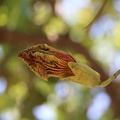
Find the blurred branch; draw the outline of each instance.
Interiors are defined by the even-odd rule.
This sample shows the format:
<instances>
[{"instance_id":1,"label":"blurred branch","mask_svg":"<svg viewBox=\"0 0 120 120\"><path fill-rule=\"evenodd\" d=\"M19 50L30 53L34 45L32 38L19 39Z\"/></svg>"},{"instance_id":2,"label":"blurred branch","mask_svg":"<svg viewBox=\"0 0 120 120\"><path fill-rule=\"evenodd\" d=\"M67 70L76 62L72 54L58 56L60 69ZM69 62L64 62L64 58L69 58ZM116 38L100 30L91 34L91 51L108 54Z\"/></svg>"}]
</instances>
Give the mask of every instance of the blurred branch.
<instances>
[{"instance_id":1,"label":"blurred branch","mask_svg":"<svg viewBox=\"0 0 120 120\"><path fill-rule=\"evenodd\" d=\"M15 43L19 45L24 45L26 42L30 44L36 44L45 43L50 45L55 46L62 48L63 48L63 46L67 45L67 48L72 49L73 49L77 52L81 53L82 54L87 58L85 59L88 59L91 64L91 67L100 73L102 77L101 76L102 80L103 80L107 78L108 77L104 70L101 67L89 54L88 50L80 44L74 42L70 40L70 39L68 35L62 36L61 35L58 41L57 39L57 41L53 43L49 41L45 35L41 34L37 35L38 34L34 35L36 34L30 34L22 33L14 31L9 31L4 29L0 29L0 43L5 42L15 44Z\"/></svg>"},{"instance_id":2,"label":"blurred branch","mask_svg":"<svg viewBox=\"0 0 120 120\"><path fill-rule=\"evenodd\" d=\"M93 19L84 29L86 30L84 31L88 31L89 29L95 21L99 18L102 13L105 6L108 0L104 0L104 1L101 7L94 18Z\"/></svg>"}]
</instances>

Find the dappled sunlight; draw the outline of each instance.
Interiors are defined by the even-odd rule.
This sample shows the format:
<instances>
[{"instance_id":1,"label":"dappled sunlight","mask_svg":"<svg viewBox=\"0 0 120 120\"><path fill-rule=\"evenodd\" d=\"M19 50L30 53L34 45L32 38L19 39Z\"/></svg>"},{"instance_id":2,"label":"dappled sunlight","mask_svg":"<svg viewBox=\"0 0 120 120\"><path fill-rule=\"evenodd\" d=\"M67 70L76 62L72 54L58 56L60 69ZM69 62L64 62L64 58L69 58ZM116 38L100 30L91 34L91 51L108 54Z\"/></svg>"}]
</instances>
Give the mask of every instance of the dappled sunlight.
<instances>
[{"instance_id":1,"label":"dappled sunlight","mask_svg":"<svg viewBox=\"0 0 120 120\"><path fill-rule=\"evenodd\" d=\"M100 40L95 42L95 46L92 47L91 50L92 55L96 56L96 59L99 61L104 61L102 62L104 66L106 64L112 65L110 64L113 63L113 59L115 56L114 48L112 44L111 42L110 44L110 42L106 40L107 41L102 40L104 41ZM109 53L111 54L108 54Z\"/></svg>"},{"instance_id":2,"label":"dappled sunlight","mask_svg":"<svg viewBox=\"0 0 120 120\"><path fill-rule=\"evenodd\" d=\"M115 65L118 70L120 67L120 54L118 53L115 58Z\"/></svg>"},{"instance_id":3,"label":"dappled sunlight","mask_svg":"<svg viewBox=\"0 0 120 120\"><path fill-rule=\"evenodd\" d=\"M91 106L89 108L87 113L89 120L96 120L100 119L103 114L104 116L104 114L109 107L110 106L110 102L111 102L110 98L106 93L102 92L98 94L94 97L93 101L93 105L92 103Z\"/></svg>"},{"instance_id":4,"label":"dappled sunlight","mask_svg":"<svg viewBox=\"0 0 120 120\"><path fill-rule=\"evenodd\" d=\"M7 25L8 21L8 8L7 7L3 5L3 6L0 7L0 26L3 27Z\"/></svg>"},{"instance_id":5,"label":"dappled sunlight","mask_svg":"<svg viewBox=\"0 0 120 120\"><path fill-rule=\"evenodd\" d=\"M113 4L115 9L119 12L120 12L120 6L119 8L120 4L120 0L114 0Z\"/></svg>"},{"instance_id":6,"label":"dappled sunlight","mask_svg":"<svg viewBox=\"0 0 120 120\"><path fill-rule=\"evenodd\" d=\"M83 0L85 1L79 0L73 0L75 1L69 0L64 0L59 2L56 4L56 12L63 17L63 18L67 23L72 25L73 24L77 24L75 23L81 21L83 23L82 21L84 17L84 21L85 20L88 20L86 19L85 19L86 17L88 18L88 16L86 15L80 14L85 12L87 13L84 13L89 15L89 12L85 10L87 9L84 8L89 7L90 1L91 0Z\"/></svg>"},{"instance_id":7,"label":"dappled sunlight","mask_svg":"<svg viewBox=\"0 0 120 120\"><path fill-rule=\"evenodd\" d=\"M4 78L0 77L0 94L4 93L7 87L7 80Z\"/></svg>"},{"instance_id":8,"label":"dappled sunlight","mask_svg":"<svg viewBox=\"0 0 120 120\"><path fill-rule=\"evenodd\" d=\"M18 108L14 108L10 109L7 109L2 112L1 112L0 116L1 120L17 120L21 117L20 116Z\"/></svg>"},{"instance_id":9,"label":"dappled sunlight","mask_svg":"<svg viewBox=\"0 0 120 120\"><path fill-rule=\"evenodd\" d=\"M49 3L45 4L39 1L38 1L34 4L34 8L33 6L35 12L34 19L35 20L33 20L36 25L41 25L45 23L50 16L49 15L49 14L51 10L51 5L50 7Z\"/></svg>"},{"instance_id":10,"label":"dappled sunlight","mask_svg":"<svg viewBox=\"0 0 120 120\"><path fill-rule=\"evenodd\" d=\"M52 107L48 104L43 104L43 105L35 107L33 110L33 114L35 115L38 120L57 120L57 116L55 111L53 107Z\"/></svg>"},{"instance_id":11,"label":"dappled sunlight","mask_svg":"<svg viewBox=\"0 0 120 120\"><path fill-rule=\"evenodd\" d=\"M115 25L116 21L111 17L113 16L107 15L107 16L103 16L98 20L100 21L98 21L94 24L93 25L90 30L89 33L92 39L96 41L97 39L100 40L102 39L98 39L103 37L106 36L112 36L114 28L115 28Z\"/></svg>"},{"instance_id":12,"label":"dappled sunlight","mask_svg":"<svg viewBox=\"0 0 120 120\"><path fill-rule=\"evenodd\" d=\"M8 90L8 94L14 99L19 102L23 101L27 96L28 92L27 94L28 90L27 92L27 87L24 82L21 82L17 84L9 88L11 89Z\"/></svg>"},{"instance_id":13,"label":"dappled sunlight","mask_svg":"<svg viewBox=\"0 0 120 120\"><path fill-rule=\"evenodd\" d=\"M62 19L56 18L52 18L48 23L48 25L47 23L45 27L44 25L44 30L48 38L51 42L53 42L57 41L57 40L59 37L59 35L62 35L66 33L67 32L67 28L65 24Z\"/></svg>"},{"instance_id":14,"label":"dappled sunlight","mask_svg":"<svg viewBox=\"0 0 120 120\"><path fill-rule=\"evenodd\" d=\"M61 82L57 83L55 87L55 91L57 94L59 96L63 98L67 97L69 95L70 91L70 86L67 84L63 82L59 83Z\"/></svg>"}]
</instances>

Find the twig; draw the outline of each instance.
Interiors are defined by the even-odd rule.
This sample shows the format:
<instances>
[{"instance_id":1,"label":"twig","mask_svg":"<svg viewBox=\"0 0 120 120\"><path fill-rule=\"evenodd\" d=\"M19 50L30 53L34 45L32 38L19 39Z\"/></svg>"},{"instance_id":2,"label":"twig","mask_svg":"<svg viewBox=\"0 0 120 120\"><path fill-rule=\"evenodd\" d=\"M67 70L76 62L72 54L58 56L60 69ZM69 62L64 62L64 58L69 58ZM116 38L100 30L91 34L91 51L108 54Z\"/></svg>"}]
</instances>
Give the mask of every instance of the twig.
<instances>
[{"instance_id":1,"label":"twig","mask_svg":"<svg viewBox=\"0 0 120 120\"><path fill-rule=\"evenodd\" d=\"M93 19L88 25L84 27L85 31L88 31L90 27L91 25L92 27L92 25L100 16L108 0L104 0L103 4L96 15Z\"/></svg>"}]
</instances>

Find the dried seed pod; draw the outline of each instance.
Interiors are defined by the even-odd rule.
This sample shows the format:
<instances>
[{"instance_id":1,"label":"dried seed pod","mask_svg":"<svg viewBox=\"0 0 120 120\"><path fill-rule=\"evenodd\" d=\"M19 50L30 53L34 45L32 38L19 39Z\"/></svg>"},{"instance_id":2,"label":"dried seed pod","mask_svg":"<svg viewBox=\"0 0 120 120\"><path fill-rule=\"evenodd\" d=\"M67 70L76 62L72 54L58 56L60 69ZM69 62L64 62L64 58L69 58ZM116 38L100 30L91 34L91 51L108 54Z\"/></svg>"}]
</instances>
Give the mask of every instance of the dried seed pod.
<instances>
[{"instance_id":1,"label":"dried seed pod","mask_svg":"<svg viewBox=\"0 0 120 120\"><path fill-rule=\"evenodd\" d=\"M89 87L93 87L98 86L104 87L106 86L112 81L120 74L120 70L119 70L112 76L103 82L100 81L100 77L99 73L94 70L85 64L78 62L70 55L60 50L58 50L46 44L40 44L24 50L19 53L18 57L20 57L30 68L36 75L46 80L51 76L59 77L62 80L71 80L78 83L85 85Z\"/></svg>"}]
</instances>

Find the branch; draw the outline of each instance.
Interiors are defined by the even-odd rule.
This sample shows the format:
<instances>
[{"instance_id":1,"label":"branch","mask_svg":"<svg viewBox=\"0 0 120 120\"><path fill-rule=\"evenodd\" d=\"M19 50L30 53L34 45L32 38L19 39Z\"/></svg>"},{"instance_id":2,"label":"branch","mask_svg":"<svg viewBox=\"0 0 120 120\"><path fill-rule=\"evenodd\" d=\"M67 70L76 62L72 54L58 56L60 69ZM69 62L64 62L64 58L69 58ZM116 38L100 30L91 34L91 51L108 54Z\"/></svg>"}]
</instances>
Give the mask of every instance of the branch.
<instances>
[{"instance_id":1,"label":"branch","mask_svg":"<svg viewBox=\"0 0 120 120\"><path fill-rule=\"evenodd\" d=\"M99 18L102 13L105 6L108 0L104 0L104 1L101 7L96 15L90 23L84 28L86 32L87 31L89 30L89 29L95 21Z\"/></svg>"},{"instance_id":2,"label":"branch","mask_svg":"<svg viewBox=\"0 0 120 120\"><path fill-rule=\"evenodd\" d=\"M84 55L89 62L91 63L91 67L97 71L101 74L101 78L102 80L107 79L108 76L107 75L103 69L101 67L89 54L88 50L80 44L74 42L70 40L70 39L67 35L65 36L60 36L59 40L57 40L57 41L53 43L48 40L47 37L42 34L39 35L31 34L22 33L14 31L9 31L4 29L0 29L0 43L5 42L15 44L21 45L25 45L26 43L33 44L45 43L50 45L52 46L56 46L62 48L63 48L63 46L67 45L67 48L72 49L76 50L75 51L80 53Z\"/></svg>"}]
</instances>

